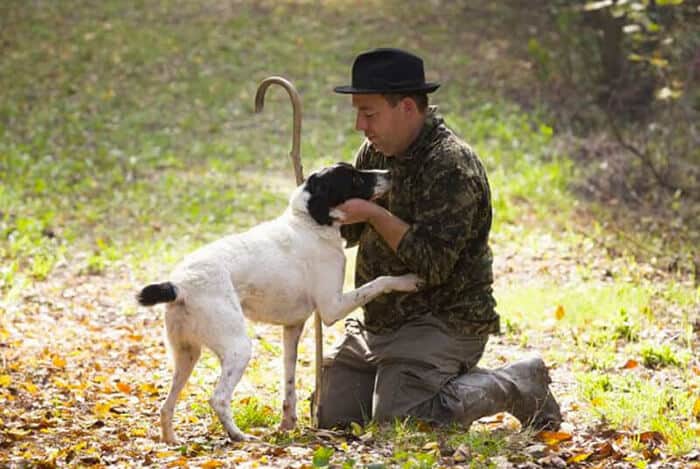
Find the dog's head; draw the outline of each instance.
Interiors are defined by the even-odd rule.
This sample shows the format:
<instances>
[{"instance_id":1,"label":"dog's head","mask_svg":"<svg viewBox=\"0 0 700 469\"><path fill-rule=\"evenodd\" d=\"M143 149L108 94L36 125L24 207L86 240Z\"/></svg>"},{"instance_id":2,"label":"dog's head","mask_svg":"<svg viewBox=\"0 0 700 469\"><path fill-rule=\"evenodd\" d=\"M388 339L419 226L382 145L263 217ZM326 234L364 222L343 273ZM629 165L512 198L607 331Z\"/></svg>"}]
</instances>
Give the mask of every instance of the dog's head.
<instances>
[{"instance_id":1,"label":"dog's head","mask_svg":"<svg viewBox=\"0 0 700 469\"><path fill-rule=\"evenodd\" d=\"M322 225L332 225L334 220L331 213L333 208L352 198L359 198L367 200L375 199L386 193L391 187L390 173L386 170L360 170L349 164L341 162L311 174L303 185L303 191L308 192L307 209L309 213L316 222Z\"/></svg>"}]
</instances>

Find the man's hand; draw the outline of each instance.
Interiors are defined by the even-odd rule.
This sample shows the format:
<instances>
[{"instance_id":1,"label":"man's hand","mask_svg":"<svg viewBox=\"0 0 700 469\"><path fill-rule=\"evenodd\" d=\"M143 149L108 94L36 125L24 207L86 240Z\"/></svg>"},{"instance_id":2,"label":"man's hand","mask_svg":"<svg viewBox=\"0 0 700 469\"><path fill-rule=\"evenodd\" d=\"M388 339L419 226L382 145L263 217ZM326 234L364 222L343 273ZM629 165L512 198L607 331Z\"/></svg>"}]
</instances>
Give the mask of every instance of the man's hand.
<instances>
[{"instance_id":1,"label":"man's hand","mask_svg":"<svg viewBox=\"0 0 700 469\"><path fill-rule=\"evenodd\" d=\"M408 230L409 225L382 207L372 202L361 199L350 199L334 208L344 215L339 219L343 224L368 223L377 231L392 249L396 251L401 240Z\"/></svg>"},{"instance_id":2,"label":"man's hand","mask_svg":"<svg viewBox=\"0 0 700 469\"><path fill-rule=\"evenodd\" d=\"M369 201L362 199L356 198L354 199L350 199L342 204L335 207L335 209L343 213L343 216L341 220L343 224L349 224L371 222L371 218L378 216L384 209L377 205Z\"/></svg>"}]
</instances>

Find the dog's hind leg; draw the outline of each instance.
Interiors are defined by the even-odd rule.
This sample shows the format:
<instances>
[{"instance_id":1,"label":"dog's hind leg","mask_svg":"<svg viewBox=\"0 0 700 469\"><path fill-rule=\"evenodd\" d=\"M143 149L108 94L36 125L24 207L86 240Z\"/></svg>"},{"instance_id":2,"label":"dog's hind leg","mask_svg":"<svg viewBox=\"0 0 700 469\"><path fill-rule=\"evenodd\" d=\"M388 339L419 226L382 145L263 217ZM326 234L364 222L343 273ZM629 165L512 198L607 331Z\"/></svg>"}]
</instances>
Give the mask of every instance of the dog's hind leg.
<instances>
[{"instance_id":1,"label":"dog's hind leg","mask_svg":"<svg viewBox=\"0 0 700 469\"><path fill-rule=\"evenodd\" d=\"M221 367L221 375L209 402L232 441L248 440L252 439L238 428L232 419L231 404L231 399L234 389L240 380L250 359L252 347L251 342L247 335L241 305L234 290L226 288L227 292L217 297L206 295L197 306L198 310L198 315L208 326L205 333L206 338L204 343L218 357Z\"/></svg>"},{"instance_id":2,"label":"dog's hind leg","mask_svg":"<svg viewBox=\"0 0 700 469\"><path fill-rule=\"evenodd\" d=\"M283 335L284 353L283 358L284 362L283 405L283 417L279 427L281 431L295 428L297 421L296 405L297 401L295 386L295 375L298 345L299 338L303 330L304 323L292 326L285 326L283 329Z\"/></svg>"},{"instance_id":3,"label":"dog's hind leg","mask_svg":"<svg viewBox=\"0 0 700 469\"><path fill-rule=\"evenodd\" d=\"M232 419L231 404L231 398L235 387L240 380L251 356L252 345L249 338L244 333L232 338L232 342L214 350L221 363L221 375L213 394L209 402L232 441L248 440L252 438L243 433Z\"/></svg>"},{"instance_id":4,"label":"dog's hind leg","mask_svg":"<svg viewBox=\"0 0 700 469\"><path fill-rule=\"evenodd\" d=\"M161 435L162 440L169 444L175 444L177 441L173 429L173 416L176 403L179 395L187 381L200 355L201 349L200 345L194 345L186 343L173 343L171 340L171 350L174 362L175 370L169 393L165 401L160 409Z\"/></svg>"}]
</instances>

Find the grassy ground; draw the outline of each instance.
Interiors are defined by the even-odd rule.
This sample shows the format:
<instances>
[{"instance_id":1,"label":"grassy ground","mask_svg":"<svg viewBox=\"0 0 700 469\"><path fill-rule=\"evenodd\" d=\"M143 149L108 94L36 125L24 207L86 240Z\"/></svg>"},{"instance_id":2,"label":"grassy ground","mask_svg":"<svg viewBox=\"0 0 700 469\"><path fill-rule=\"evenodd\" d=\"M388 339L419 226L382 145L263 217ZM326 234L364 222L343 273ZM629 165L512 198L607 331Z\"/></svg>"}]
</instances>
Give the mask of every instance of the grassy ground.
<instances>
[{"instance_id":1,"label":"grassy ground","mask_svg":"<svg viewBox=\"0 0 700 469\"><path fill-rule=\"evenodd\" d=\"M88 4L76 1L26 3L12 0L0 4L0 302L0 458L1 465L242 466L375 465L425 467L456 464L486 467L569 464L632 467L697 465L700 425L700 363L697 358L700 291L687 259L699 240L690 226L663 227L661 218L646 220L613 205L599 205L577 195L583 172L574 157L581 144L550 121L545 108L523 108L513 98L534 86L525 51L529 31L520 11L500 2L468 8L457 2L359 2L349 9L345 2L184 1ZM282 212L294 180L288 159L292 111L282 90L270 89L264 114L253 115L253 97L259 80L280 73L296 83L304 102L302 156L306 171L334 161L350 161L361 137L353 131L350 101L331 92L332 86L347 82L354 54L381 44L409 48L427 57L428 78L444 82L434 99L449 123L475 147L489 170L495 201L496 292L505 333L491 341L483 365L496 367L530 353L541 353L550 365L567 423L559 434L519 434L517 422L505 414L482 420L468 432L458 428L437 431L412 421L335 433L305 429L285 435L273 431L279 419L280 331L264 325L250 325L257 351L233 400L238 422L264 440L253 445L228 445L206 404L219 368L213 356L205 355L185 393L175 421L184 445L170 448L157 442L157 407L168 386L170 372L161 336L162 311L136 308L131 296L142 283L163 276L184 253L225 233L242 230ZM309 329L302 338L297 386L303 399L313 387L312 335ZM325 333L330 345L343 331L336 326ZM299 413L308 416L308 403L303 401Z\"/></svg>"}]
</instances>

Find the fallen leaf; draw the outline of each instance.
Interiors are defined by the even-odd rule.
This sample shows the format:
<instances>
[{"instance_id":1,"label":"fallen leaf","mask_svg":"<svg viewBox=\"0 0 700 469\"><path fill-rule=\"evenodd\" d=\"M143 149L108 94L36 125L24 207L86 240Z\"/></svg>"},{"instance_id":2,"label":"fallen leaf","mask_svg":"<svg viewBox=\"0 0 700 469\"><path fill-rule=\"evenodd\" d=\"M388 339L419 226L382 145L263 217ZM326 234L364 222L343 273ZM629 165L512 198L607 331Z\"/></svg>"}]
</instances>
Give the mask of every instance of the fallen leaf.
<instances>
[{"instance_id":1,"label":"fallen leaf","mask_svg":"<svg viewBox=\"0 0 700 469\"><path fill-rule=\"evenodd\" d=\"M176 452L171 450L166 450L168 451L160 451L155 453L155 457L161 459L162 459L174 456L177 454Z\"/></svg>"},{"instance_id":2,"label":"fallen leaf","mask_svg":"<svg viewBox=\"0 0 700 469\"><path fill-rule=\"evenodd\" d=\"M464 462L471 459L472 455L471 454L471 448L465 444L461 444L454 453L453 458L454 461L459 463Z\"/></svg>"},{"instance_id":3,"label":"fallen leaf","mask_svg":"<svg viewBox=\"0 0 700 469\"><path fill-rule=\"evenodd\" d=\"M422 450L427 451L439 451L439 446L438 442L434 441L433 441L426 443L422 448Z\"/></svg>"},{"instance_id":4,"label":"fallen leaf","mask_svg":"<svg viewBox=\"0 0 700 469\"><path fill-rule=\"evenodd\" d=\"M187 459L185 457L181 457L177 459L166 464L166 467L188 467Z\"/></svg>"},{"instance_id":5,"label":"fallen leaf","mask_svg":"<svg viewBox=\"0 0 700 469\"><path fill-rule=\"evenodd\" d=\"M123 393L126 394L130 394L132 390L131 386L129 384L119 381L116 385L119 390Z\"/></svg>"},{"instance_id":6,"label":"fallen leaf","mask_svg":"<svg viewBox=\"0 0 700 469\"><path fill-rule=\"evenodd\" d=\"M698 398L697 398L693 406L692 412L693 416L697 419L700 419L700 397Z\"/></svg>"},{"instance_id":7,"label":"fallen leaf","mask_svg":"<svg viewBox=\"0 0 700 469\"><path fill-rule=\"evenodd\" d=\"M57 355L53 355L52 358L52 363L55 367L60 368L64 368L66 365L66 360L63 358Z\"/></svg>"},{"instance_id":8,"label":"fallen leaf","mask_svg":"<svg viewBox=\"0 0 700 469\"><path fill-rule=\"evenodd\" d=\"M31 432L30 430L12 429L4 431L4 434L16 440L20 439L30 434Z\"/></svg>"},{"instance_id":9,"label":"fallen leaf","mask_svg":"<svg viewBox=\"0 0 700 469\"><path fill-rule=\"evenodd\" d=\"M159 392L158 388L152 383L143 383L138 386L139 391L149 394L154 395L158 394Z\"/></svg>"},{"instance_id":10,"label":"fallen leaf","mask_svg":"<svg viewBox=\"0 0 700 469\"><path fill-rule=\"evenodd\" d=\"M553 446L563 441L567 441L572 439L572 434L565 432L541 431L536 436L539 440L544 442L547 446Z\"/></svg>"},{"instance_id":11,"label":"fallen leaf","mask_svg":"<svg viewBox=\"0 0 700 469\"><path fill-rule=\"evenodd\" d=\"M633 438L645 443L652 443L656 444L665 443L666 439L660 432L652 431L644 432L633 436Z\"/></svg>"},{"instance_id":12,"label":"fallen leaf","mask_svg":"<svg viewBox=\"0 0 700 469\"><path fill-rule=\"evenodd\" d=\"M581 453L573 455L566 460L567 464L575 463L579 463L584 461L588 459L591 455L593 453Z\"/></svg>"},{"instance_id":13,"label":"fallen leaf","mask_svg":"<svg viewBox=\"0 0 700 469\"><path fill-rule=\"evenodd\" d=\"M9 375L0 375L0 386L3 387L9 387L9 386L12 382L12 377Z\"/></svg>"},{"instance_id":14,"label":"fallen leaf","mask_svg":"<svg viewBox=\"0 0 700 469\"><path fill-rule=\"evenodd\" d=\"M563 306L562 305L558 305L555 311L555 318L558 320L562 320L565 315L565 310Z\"/></svg>"},{"instance_id":15,"label":"fallen leaf","mask_svg":"<svg viewBox=\"0 0 700 469\"><path fill-rule=\"evenodd\" d=\"M623 366L622 368L625 369L629 369L636 368L639 364L636 360L632 359L629 359Z\"/></svg>"},{"instance_id":16,"label":"fallen leaf","mask_svg":"<svg viewBox=\"0 0 700 469\"><path fill-rule=\"evenodd\" d=\"M27 382L23 384L28 393L35 395L39 392L39 389L36 385L31 382Z\"/></svg>"},{"instance_id":17,"label":"fallen leaf","mask_svg":"<svg viewBox=\"0 0 700 469\"><path fill-rule=\"evenodd\" d=\"M216 460L210 460L201 464L200 467L204 469L210 469L222 467L224 465L223 462Z\"/></svg>"},{"instance_id":18,"label":"fallen leaf","mask_svg":"<svg viewBox=\"0 0 700 469\"><path fill-rule=\"evenodd\" d=\"M595 453L596 459L605 459L612 456L616 458L619 453L618 451L612 443L607 441L600 444L596 449Z\"/></svg>"}]
</instances>

